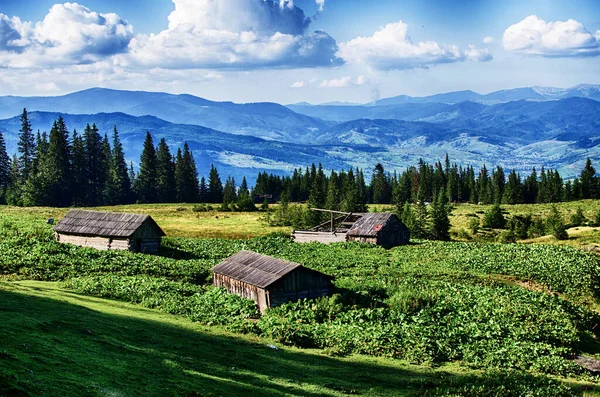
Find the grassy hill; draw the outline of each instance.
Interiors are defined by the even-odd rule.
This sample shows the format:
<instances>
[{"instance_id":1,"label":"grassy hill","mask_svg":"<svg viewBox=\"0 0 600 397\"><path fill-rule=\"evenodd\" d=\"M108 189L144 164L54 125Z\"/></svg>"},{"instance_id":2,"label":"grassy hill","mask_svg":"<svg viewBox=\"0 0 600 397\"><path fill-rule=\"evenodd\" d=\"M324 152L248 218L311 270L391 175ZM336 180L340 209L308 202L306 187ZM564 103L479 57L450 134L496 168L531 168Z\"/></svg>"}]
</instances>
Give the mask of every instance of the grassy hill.
<instances>
[{"instance_id":1,"label":"grassy hill","mask_svg":"<svg viewBox=\"0 0 600 397\"><path fill-rule=\"evenodd\" d=\"M258 214L195 213L190 205L120 206L113 210L151 213L163 227L192 237L167 237L159 256L96 250L55 243L47 217L60 218L66 209L0 207L0 396L55 395L91 396L324 395L538 395L543 396L600 395L597 375L580 366L581 358L600 364L599 300L600 274L597 255L572 248L553 245L421 242L389 250L356 243L298 245L279 234L247 239L271 231L261 223ZM269 310L260 318L252 303L210 286L210 267L243 248L297 262L335 277L335 294L329 298L291 303ZM220 238L201 238L204 226L223 221L232 222L215 229ZM465 207L465 215L475 208Z\"/></svg>"}]
</instances>

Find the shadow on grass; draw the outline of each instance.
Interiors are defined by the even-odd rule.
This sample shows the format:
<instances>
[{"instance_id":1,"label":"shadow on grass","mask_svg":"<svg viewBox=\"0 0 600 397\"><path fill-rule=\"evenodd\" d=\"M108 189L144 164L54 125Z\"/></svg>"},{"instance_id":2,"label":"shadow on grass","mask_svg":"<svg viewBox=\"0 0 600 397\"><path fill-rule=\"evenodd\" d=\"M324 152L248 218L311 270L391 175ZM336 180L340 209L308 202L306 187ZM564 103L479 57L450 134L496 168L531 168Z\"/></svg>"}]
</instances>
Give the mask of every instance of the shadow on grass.
<instances>
[{"instance_id":1,"label":"shadow on grass","mask_svg":"<svg viewBox=\"0 0 600 397\"><path fill-rule=\"evenodd\" d=\"M459 374L367 358L340 359L286 348L277 350L267 347L265 342L242 337L238 338L198 325L174 321L174 317L114 301L97 299L55 290L15 285L16 291L0 290L0 396L86 396L109 395L144 396L247 396L251 395L272 396L326 396L356 394L367 395L419 395L460 390L472 384L494 387L507 381L494 375ZM55 295L57 299L32 295L36 293ZM527 374L527 381L535 382L535 378Z\"/></svg>"}]
</instances>

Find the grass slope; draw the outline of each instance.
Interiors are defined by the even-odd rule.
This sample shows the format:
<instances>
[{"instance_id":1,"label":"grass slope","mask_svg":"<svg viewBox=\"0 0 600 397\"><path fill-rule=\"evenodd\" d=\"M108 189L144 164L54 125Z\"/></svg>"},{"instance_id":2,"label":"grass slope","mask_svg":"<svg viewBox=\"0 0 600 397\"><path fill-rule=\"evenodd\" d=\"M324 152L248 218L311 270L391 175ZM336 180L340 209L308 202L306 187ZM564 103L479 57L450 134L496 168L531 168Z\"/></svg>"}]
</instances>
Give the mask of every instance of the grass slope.
<instances>
[{"instance_id":1,"label":"grass slope","mask_svg":"<svg viewBox=\"0 0 600 397\"><path fill-rule=\"evenodd\" d=\"M436 394L450 391L467 394L474 387L498 387L503 380L503 375L469 371L450 365L435 369L407 364L397 360L359 356L336 358L324 356L315 350L286 347L278 350L267 347L267 341L255 337L230 334L217 327L202 326L185 319L129 304L63 291L57 283L25 281L0 284L0 332L2 343L0 351L0 396L214 396L218 395L307 396L335 396L353 394L380 396ZM593 385L572 383L573 391L599 391Z\"/></svg>"}]
</instances>

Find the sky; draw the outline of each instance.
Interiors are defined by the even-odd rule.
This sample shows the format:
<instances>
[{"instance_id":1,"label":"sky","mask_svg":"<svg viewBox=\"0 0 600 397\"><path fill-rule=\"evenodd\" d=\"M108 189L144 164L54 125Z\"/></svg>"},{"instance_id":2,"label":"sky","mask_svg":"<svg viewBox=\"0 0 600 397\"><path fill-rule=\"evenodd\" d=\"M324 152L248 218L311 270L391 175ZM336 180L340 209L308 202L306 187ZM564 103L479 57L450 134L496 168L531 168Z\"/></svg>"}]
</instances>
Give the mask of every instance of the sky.
<instances>
[{"instance_id":1,"label":"sky","mask_svg":"<svg viewBox=\"0 0 600 397\"><path fill-rule=\"evenodd\" d=\"M238 102L321 103L334 101L366 103L380 98L401 95L422 96L451 91L471 90L481 93L526 86L568 87L583 83L600 84L600 1L592 0L464 0L460 1L426 0L86 0L60 4L53 0L0 0L0 95L41 96L59 95L93 87L192 94L213 100Z\"/></svg>"}]
</instances>

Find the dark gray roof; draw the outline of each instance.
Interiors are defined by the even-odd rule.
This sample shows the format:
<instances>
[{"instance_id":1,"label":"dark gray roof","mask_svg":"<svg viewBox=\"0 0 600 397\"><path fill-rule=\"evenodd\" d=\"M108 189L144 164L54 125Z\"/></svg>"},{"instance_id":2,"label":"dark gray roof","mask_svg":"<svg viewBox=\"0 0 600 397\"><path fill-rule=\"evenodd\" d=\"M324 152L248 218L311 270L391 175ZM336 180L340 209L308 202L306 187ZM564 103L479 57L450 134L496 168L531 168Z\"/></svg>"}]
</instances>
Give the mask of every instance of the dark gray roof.
<instances>
[{"instance_id":1,"label":"dark gray roof","mask_svg":"<svg viewBox=\"0 0 600 397\"><path fill-rule=\"evenodd\" d=\"M347 233L347 235L351 236L372 237L376 237L378 232L381 231L390 220L394 220L400 222L394 213L388 212L383 212L381 213L367 213L355 222Z\"/></svg>"},{"instance_id":2,"label":"dark gray roof","mask_svg":"<svg viewBox=\"0 0 600 397\"><path fill-rule=\"evenodd\" d=\"M148 215L121 213L92 211L71 209L59 223L53 228L58 233L106 237L130 237L147 221L159 236L164 236L165 234L152 218Z\"/></svg>"},{"instance_id":3,"label":"dark gray roof","mask_svg":"<svg viewBox=\"0 0 600 397\"><path fill-rule=\"evenodd\" d=\"M265 288L277 281L295 269L303 267L301 264L287 261L263 255L248 251L241 251L225 260L211 269L215 273L230 277L248 284L254 285L260 288Z\"/></svg>"}]
</instances>

